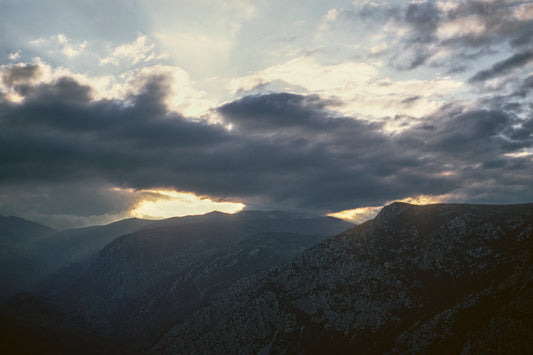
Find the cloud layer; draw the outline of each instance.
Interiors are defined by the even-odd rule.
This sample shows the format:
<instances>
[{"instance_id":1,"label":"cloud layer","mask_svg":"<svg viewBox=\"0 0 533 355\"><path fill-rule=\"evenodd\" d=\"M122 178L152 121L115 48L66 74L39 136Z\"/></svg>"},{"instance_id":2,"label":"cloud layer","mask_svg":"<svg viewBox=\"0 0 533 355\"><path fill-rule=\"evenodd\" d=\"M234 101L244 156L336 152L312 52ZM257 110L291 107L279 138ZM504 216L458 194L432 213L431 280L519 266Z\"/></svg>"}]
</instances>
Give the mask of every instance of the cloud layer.
<instances>
[{"instance_id":1,"label":"cloud layer","mask_svg":"<svg viewBox=\"0 0 533 355\"><path fill-rule=\"evenodd\" d=\"M6 19L0 24L3 56L0 60L0 214L16 214L39 220L106 221L127 216L144 202L157 203L183 192L191 192L214 203L243 202L250 208L299 209L322 213L350 210L352 215L364 216L391 200L417 198L424 201L491 202L519 202L532 200L533 116L533 4L524 0L355 1L311 2L304 7L295 2L231 0L214 5L209 1L183 2L151 1L75 4L62 0L44 3L32 0L23 3L9 2L2 6ZM108 21L111 16L125 19L119 22ZM44 22L41 14L51 14Z\"/></svg>"},{"instance_id":2,"label":"cloud layer","mask_svg":"<svg viewBox=\"0 0 533 355\"><path fill-rule=\"evenodd\" d=\"M92 99L90 88L67 76L51 83L31 85L27 83L38 69L21 67L3 76L24 99L19 104L0 97L0 174L3 194L9 198L18 198L16 192L9 196L11 186L20 193L27 186L55 186L43 192L53 204L56 197L66 193L60 186L68 186L70 204L85 207L79 214L91 215L98 210L114 214L132 202L121 196L118 204L98 199L81 202L88 194L74 192L73 186L86 183L96 189L114 187L140 189L167 188L244 202L250 207L293 208L323 213L349 209L355 206L377 206L387 201L418 195L452 195L459 200L501 202L524 201L533 198L530 186L530 174L533 169L532 155L520 154L533 146L532 118L524 120L503 109L447 105L417 124L396 133L386 132L382 124L355 117L342 116L332 110L337 103L317 96L285 93L246 96L219 106L216 110L223 122L216 124L203 120L184 117L169 109L164 102L170 91L169 78L159 74L148 77L139 91L124 100Z\"/></svg>"}]
</instances>

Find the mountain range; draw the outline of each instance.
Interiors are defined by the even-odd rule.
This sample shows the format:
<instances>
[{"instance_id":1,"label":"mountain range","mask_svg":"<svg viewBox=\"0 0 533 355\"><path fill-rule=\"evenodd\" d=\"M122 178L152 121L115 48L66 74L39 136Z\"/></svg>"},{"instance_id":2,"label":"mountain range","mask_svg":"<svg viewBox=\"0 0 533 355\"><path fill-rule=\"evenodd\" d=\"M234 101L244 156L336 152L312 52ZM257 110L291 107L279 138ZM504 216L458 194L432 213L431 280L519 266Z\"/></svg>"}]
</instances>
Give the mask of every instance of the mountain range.
<instances>
[{"instance_id":1,"label":"mountain range","mask_svg":"<svg viewBox=\"0 0 533 355\"><path fill-rule=\"evenodd\" d=\"M349 228L351 224L334 218L274 211L246 211L234 215L215 212L204 215L168 219L159 221L127 220L104 226L48 233L37 246L46 245L42 254L34 258L45 266L53 265L55 272L26 275L34 286L24 289L28 294L10 299L3 311L8 319L19 318L29 320L19 328L29 328L33 333L35 327L57 329L56 324L72 324L78 338L88 339L92 338L111 343L109 350L142 348L145 342L156 340L168 325L205 302L215 293L241 277L273 267L326 238ZM75 344L63 344L64 337L58 334L53 337L61 339L59 346L75 349ZM55 340L46 339L46 345L53 349ZM47 311L40 317L36 314L35 309ZM151 302L151 295L157 295L158 303ZM51 324L46 323L50 313L54 314ZM85 346L88 353L98 349ZM181 282L185 284L178 288L174 285ZM150 325L146 332L138 331ZM179 306L169 308L169 303ZM16 307L18 314L11 312Z\"/></svg>"},{"instance_id":2,"label":"mountain range","mask_svg":"<svg viewBox=\"0 0 533 355\"><path fill-rule=\"evenodd\" d=\"M101 232L91 244L89 232L72 243L71 238L56 238L58 254L66 240L73 246L65 262L20 294L10 297L0 305L0 349L22 349L28 353L65 352L90 353L246 353L274 354L297 353L503 353L524 354L533 353L533 204L511 205L465 205L441 204L422 206L394 203L383 208L376 218L357 226L333 218L274 211L247 211L232 215L219 213L154 221L135 220L94 229ZM38 244L62 233L28 223L11 233L1 231L3 245ZM92 245L77 252L76 245ZM20 229L21 243L13 242L17 235Z\"/></svg>"}]
</instances>

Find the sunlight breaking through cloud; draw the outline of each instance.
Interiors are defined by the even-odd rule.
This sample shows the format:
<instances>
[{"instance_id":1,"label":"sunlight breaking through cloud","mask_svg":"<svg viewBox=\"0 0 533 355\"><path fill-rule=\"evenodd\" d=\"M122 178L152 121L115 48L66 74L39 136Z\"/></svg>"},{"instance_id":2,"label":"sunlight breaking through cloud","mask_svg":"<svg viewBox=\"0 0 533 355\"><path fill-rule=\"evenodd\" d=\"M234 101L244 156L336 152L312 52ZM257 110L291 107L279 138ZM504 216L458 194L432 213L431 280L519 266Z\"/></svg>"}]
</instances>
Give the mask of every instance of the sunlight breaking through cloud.
<instances>
[{"instance_id":1,"label":"sunlight breaking through cloud","mask_svg":"<svg viewBox=\"0 0 533 355\"><path fill-rule=\"evenodd\" d=\"M215 211L227 213L235 213L241 211L245 206L243 203L215 201L207 197L199 196L189 192L181 192L170 190L161 190L156 189L152 190L144 190L132 192L146 195L130 212L130 215L134 217L150 219L167 218L171 217L203 214Z\"/></svg>"},{"instance_id":2,"label":"sunlight breaking through cloud","mask_svg":"<svg viewBox=\"0 0 533 355\"><path fill-rule=\"evenodd\" d=\"M370 207L365 207L340 211L338 212L328 214L328 216L345 220L354 223L359 224L374 218L384 206L372 206ZM434 204L449 201L452 197L450 193L445 195L432 196L430 195L419 195L398 200L396 202L403 202L416 205ZM389 201L384 205L387 205L396 201Z\"/></svg>"}]
</instances>

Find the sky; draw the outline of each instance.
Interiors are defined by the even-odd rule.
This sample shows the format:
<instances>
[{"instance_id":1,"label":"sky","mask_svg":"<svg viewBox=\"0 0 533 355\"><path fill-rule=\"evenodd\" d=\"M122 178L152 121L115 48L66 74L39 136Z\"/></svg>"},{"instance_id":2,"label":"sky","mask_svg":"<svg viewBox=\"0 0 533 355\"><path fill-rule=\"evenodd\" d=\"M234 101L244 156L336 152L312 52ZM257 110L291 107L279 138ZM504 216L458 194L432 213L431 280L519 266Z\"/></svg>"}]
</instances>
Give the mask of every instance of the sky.
<instances>
[{"instance_id":1,"label":"sky","mask_svg":"<svg viewBox=\"0 0 533 355\"><path fill-rule=\"evenodd\" d=\"M105 223L128 217L157 218L203 213L216 210L232 213L245 209L290 210L342 217L358 223L372 217L383 205L397 200L415 203L518 203L533 202L533 2L493 0L393 1L163 0L76 0L0 0L0 215L16 215L58 228Z\"/></svg>"}]
</instances>

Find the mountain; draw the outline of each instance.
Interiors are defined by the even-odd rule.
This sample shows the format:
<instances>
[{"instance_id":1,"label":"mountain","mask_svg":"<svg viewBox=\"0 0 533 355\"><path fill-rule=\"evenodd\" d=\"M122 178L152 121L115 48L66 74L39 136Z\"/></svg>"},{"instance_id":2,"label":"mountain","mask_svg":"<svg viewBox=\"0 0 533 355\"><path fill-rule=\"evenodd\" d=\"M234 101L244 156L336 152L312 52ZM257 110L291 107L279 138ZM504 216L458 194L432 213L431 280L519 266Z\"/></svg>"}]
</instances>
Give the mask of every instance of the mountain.
<instances>
[{"instance_id":1,"label":"mountain","mask_svg":"<svg viewBox=\"0 0 533 355\"><path fill-rule=\"evenodd\" d=\"M0 217L0 299L5 298L26 287L30 283L29 276L39 271L39 264L28 255L33 243L54 231L53 229L39 224L16 217Z\"/></svg>"},{"instance_id":2,"label":"mountain","mask_svg":"<svg viewBox=\"0 0 533 355\"><path fill-rule=\"evenodd\" d=\"M220 292L200 309L178 321L151 349L151 353L332 353L509 353L533 353L533 204L500 206L438 204L423 206L394 203L384 208L376 218L324 241L264 275L252 275L239 280Z\"/></svg>"},{"instance_id":3,"label":"mountain","mask_svg":"<svg viewBox=\"0 0 533 355\"><path fill-rule=\"evenodd\" d=\"M134 232L154 222L153 221L134 218L130 218L105 225L63 230L50 234L36 243L36 249L39 249L45 259L60 258L57 264L70 263L85 259L101 249L110 242L119 236Z\"/></svg>"},{"instance_id":4,"label":"mountain","mask_svg":"<svg viewBox=\"0 0 533 355\"><path fill-rule=\"evenodd\" d=\"M292 258L296 254L354 225L334 218L275 211L245 211L234 215L215 212L206 215L175 218L150 222L135 220L123 221L106 226L54 232L36 241L35 248L40 248L42 260L59 259L53 266L64 265L53 277L48 277L42 286L35 289L40 294L21 294L0 305L0 351L35 353L131 353L143 349L147 343L155 340L175 322L205 304L215 294L242 277L264 272ZM129 229L133 230L117 238L117 234ZM105 241L110 241L101 250L97 250Z\"/></svg>"},{"instance_id":5,"label":"mountain","mask_svg":"<svg viewBox=\"0 0 533 355\"><path fill-rule=\"evenodd\" d=\"M0 216L0 246L4 247L10 245L18 245L27 243L54 231L52 228L14 216Z\"/></svg>"},{"instance_id":6,"label":"mountain","mask_svg":"<svg viewBox=\"0 0 533 355\"><path fill-rule=\"evenodd\" d=\"M113 223L107 225L57 231L39 224L16 217L0 217L0 271L1 298L6 298L17 292L29 290L44 282L46 286L38 286L47 294L58 288L67 286L62 284L63 273L59 279L49 278L63 267L71 272L94 255L115 238L139 229L153 222L152 221L136 219L129 219Z\"/></svg>"},{"instance_id":7,"label":"mountain","mask_svg":"<svg viewBox=\"0 0 533 355\"><path fill-rule=\"evenodd\" d=\"M150 225L155 221L131 218L104 225L70 229L54 232L33 243L29 257L38 262L40 266L40 283L36 288L41 295L52 296L71 286L72 282L86 267L90 260L108 244L118 237L134 232Z\"/></svg>"},{"instance_id":8,"label":"mountain","mask_svg":"<svg viewBox=\"0 0 533 355\"><path fill-rule=\"evenodd\" d=\"M148 309L155 314L174 317L189 312L213 293L227 286L240 277L269 267L286 260L323 239L347 229L353 225L338 219L272 211L246 211L234 215L215 212L204 215L170 219L155 222L148 227L116 239L105 247L91 263L84 274L65 292L58 297L78 301L80 313L94 324L100 326L110 326L117 323L122 324L137 320L136 324L143 324L143 320L153 319L153 324L160 324L159 317L144 317ZM170 309L166 306L180 303L172 300L176 293L183 295L190 303ZM144 298L147 302L137 300L152 291L154 300Z\"/></svg>"},{"instance_id":9,"label":"mountain","mask_svg":"<svg viewBox=\"0 0 533 355\"><path fill-rule=\"evenodd\" d=\"M121 329L129 330L133 338L141 344L153 342L174 323L206 303L217 293L241 278L267 271L271 268L289 260L304 250L313 246L325 239L326 235L309 235L284 232L271 232L246 236L225 249L210 256L158 284L147 293L120 312L114 318L122 324Z\"/></svg>"}]
</instances>

